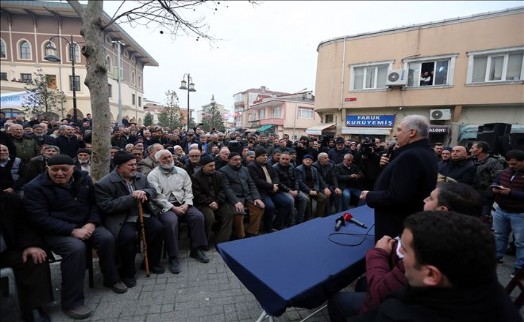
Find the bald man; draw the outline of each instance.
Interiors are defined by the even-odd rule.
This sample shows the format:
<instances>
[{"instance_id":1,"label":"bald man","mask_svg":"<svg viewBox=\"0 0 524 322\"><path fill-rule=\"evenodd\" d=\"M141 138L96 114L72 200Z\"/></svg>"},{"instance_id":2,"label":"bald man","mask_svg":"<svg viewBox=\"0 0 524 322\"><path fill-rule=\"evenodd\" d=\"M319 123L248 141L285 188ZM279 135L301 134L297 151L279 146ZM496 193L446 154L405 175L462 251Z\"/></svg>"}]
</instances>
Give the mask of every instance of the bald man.
<instances>
[{"instance_id":1,"label":"bald man","mask_svg":"<svg viewBox=\"0 0 524 322\"><path fill-rule=\"evenodd\" d=\"M468 156L466 148L462 146L453 146L451 153L451 158L450 162L440 170L440 174L453 179L459 182L464 183L469 185L473 185L474 183L476 173L476 169L472 161L468 159Z\"/></svg>"}]
</instances>

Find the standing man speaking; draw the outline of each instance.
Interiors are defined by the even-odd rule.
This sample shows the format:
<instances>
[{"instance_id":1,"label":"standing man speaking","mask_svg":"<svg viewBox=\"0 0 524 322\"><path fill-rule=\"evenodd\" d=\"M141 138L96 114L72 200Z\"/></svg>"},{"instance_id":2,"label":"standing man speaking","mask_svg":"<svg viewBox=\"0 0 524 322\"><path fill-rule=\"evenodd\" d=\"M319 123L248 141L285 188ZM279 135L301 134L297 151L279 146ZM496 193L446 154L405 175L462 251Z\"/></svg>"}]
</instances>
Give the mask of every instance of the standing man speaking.
<instances>
[{"instance_id":1,"label":"standing man speaking","mask_svg":"<svg viewBox=\"0 0 524 322\"><path fill-rule=\"evenodd\" d=\"M423 210L424 200L436 186L437 174L437 159L428 139L429 131L429 123L426 117L418 115L405 116L397 128L396 138L398 148L389 156L381 157L381 164L387 164L375 184L374 191L362 191L360 199L365 200L368 206L375 209L375 240L378 241L383 235L396 236L401 233L403 220L409 215Z\"/></svg>"}]
</instances>

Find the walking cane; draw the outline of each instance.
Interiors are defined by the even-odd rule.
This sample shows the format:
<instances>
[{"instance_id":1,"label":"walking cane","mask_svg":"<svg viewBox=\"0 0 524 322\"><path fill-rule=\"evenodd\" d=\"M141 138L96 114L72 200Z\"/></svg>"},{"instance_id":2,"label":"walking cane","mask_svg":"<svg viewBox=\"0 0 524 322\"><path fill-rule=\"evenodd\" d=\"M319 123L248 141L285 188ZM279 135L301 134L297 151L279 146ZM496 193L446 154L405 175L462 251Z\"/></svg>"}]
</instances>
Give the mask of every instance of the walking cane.
<instances>
[{"instance_id":1,"label":"walking cane","mask_svg":"<svg viewBox=\"0 0 524 322\"><path fill-rule=\"evenodd\" d=\"M138 216L140 227L140 238L143 246L143 250L145 266L146 276L148 277L150 276L148 259L147 250L147 246L143 216L142 204L140 200L137 201L138 205L138 208L139 212Z\"/></svg>"}]
</instances>

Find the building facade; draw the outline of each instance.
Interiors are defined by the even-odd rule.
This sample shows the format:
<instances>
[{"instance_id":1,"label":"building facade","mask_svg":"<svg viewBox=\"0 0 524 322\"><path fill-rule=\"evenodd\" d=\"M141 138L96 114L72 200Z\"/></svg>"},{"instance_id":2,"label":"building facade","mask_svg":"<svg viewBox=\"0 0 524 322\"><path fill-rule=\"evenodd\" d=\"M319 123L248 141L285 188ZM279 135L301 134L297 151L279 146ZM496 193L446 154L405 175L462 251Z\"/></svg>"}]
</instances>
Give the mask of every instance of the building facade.
<instances>
[{"instance_id":1,"label":"building facade","mask_svg":"<svg viewBox=\"0 0 524 322\"><path fill-rule=\"evenodd\" d=\"M247 111L256 99L261 95L268 97L279 95L286 95L290 93L272 91L265 87L267 86L262 86L259 88L253 88L237 93L233 95L234 99L234 109L233 113L235 126L236 128L249 129L251 124L248 121L248 115Z\"/></svg>"},{"instance_id":2,"label":"building facade","mask_svg":"<svg viewBox=\"0 0 524 322\"><path fill-rule=\"evenodd\" d=\"M431 122L430 140L450 145L463 142L475 137L478 126L488 123L511 123L516 131L524 122L524 7L460 18L338 38L321 42L317 49L318 53L315 110L321 115L322 124L317 125L316 130L335 126L337 134L356 139L367 137L390 138L394 135L396 127L404 116L414 114L425 115Z\"/></svg>"},{"instance_id":3,"label":"building facade","mask_svg":"<svg viewBox=\"0 0 524 322\"><path fill-rule=\"evenodd\" d=\"M81 19L67 3L40 1L2 1L0 13L0 31L1 95L12 98L14 93L24 94L26 82L31 80L37 70L41 70L47 77L49 87L63 91L66 97L63 107L64 115L56 115L61 118L68 114L73 115L73 85L76 90L77 114L80 119L91 112L90 92L84 82L86 75L85 58L80 54L83 38L80 34L82 23ZM117 24L111 24L105 31L106 63L108 69L110 100L112 119L116 120L119 108L119 94L121 99L122 116L130 121L142 122L144 114L144 66L158 66L157 62ZM8 115L23 114L24 110L20 103L10 104L8 109L1 108ZM57 49L58 62L51 62L44 59L49 53L49 42ZM75 64L75 80L72 76L72 57ZM105 14L101 21L108 22L112 18ZM13 98L7 99L12 103L17 101Z\"/></svg>"}]
</instances>

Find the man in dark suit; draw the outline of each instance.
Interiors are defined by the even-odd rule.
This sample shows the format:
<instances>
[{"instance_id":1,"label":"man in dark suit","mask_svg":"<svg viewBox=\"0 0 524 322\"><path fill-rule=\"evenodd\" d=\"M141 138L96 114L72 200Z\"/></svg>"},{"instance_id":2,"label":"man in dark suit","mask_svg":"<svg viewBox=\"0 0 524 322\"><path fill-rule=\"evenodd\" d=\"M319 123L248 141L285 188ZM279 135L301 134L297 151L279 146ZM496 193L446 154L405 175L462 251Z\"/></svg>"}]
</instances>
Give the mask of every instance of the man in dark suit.
<instances>
[{"instance_id":1,"label":"man in dark suit","mask_svg":"<svg viewBox=\"0 0 524 322\"><path fill-rule=\"evenodd\" d=\"M15 274L16 283L18 288L22 312L22 316L25 321L50 321L49 317L40 307L53 301L53 294L50 276L50 272L46 253L43 249L43 242L27 221L22 202L16 194L0 191L0 208L3 209L0 218L0 267L11 267Z\"/></svg>"},{"instance_id":2,"label":"man in dark suit","mask_svg":"<svg viewBox=\"0 0 524 322\"><path fill-rule=\"evenodd\" d=\"M220 227L216 237L216 243L224 242L229 240L231 235L233 224L233 218L234 214L228 206L226 202L226 179L223 173L215 171L215 163L213 158L209 154L204 154L200 159L201 168L192 175L192 185L194 197L194 205L204 214L206 233L209 245L212 228L216 221L219 221Z\"/></svg>"},{"instance_id":3,"label":"man in dark suit","mask_svg":"<svg viewBox=\"0 0 524 322\"><path fill-rule=\"evenodd\" d=\"M368 206L375 209L375 241L381 239L384 235L397 236L402 232L402 224L404 219L411 214L423 210L424 200L436 186L437 174L437 159L428 139L429 131L429 121L425 117L418 115L405 116L397 128L396 138L399 149L394 150L390 159L383 155L380 163L387 164L376 182L374 191L363 190L359 198L365 200Z\"/></svg>"}]
</instances>

